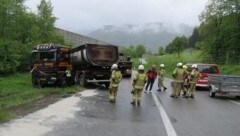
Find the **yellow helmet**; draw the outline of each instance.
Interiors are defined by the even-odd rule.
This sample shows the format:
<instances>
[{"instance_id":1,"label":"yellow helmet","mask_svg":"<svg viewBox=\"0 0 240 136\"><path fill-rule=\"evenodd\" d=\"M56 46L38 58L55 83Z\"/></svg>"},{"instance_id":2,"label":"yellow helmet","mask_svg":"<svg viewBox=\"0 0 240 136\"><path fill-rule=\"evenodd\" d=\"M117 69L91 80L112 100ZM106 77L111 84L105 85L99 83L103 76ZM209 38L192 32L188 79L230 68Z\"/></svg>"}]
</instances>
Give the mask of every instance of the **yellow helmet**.
<instances>
[{"instance_id":1,"label":"yellow helmet","mask_svg":"<svg viewBox=\"0 0 240 136\"><path fill-rule=\"evenodd\" d=\"M187 70L185 69L187 69L187 65L183 65L183 69Z\"/></svg>"}]
</instances>

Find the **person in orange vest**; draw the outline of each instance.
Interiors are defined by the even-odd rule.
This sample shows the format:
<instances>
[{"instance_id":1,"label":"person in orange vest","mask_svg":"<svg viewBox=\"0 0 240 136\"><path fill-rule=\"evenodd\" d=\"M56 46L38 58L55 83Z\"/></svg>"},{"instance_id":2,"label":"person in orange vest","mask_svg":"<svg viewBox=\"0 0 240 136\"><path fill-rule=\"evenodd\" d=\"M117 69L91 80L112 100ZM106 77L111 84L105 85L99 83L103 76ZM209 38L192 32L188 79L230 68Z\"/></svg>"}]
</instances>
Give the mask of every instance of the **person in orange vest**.
<instances>
[{"instance_id":1,"label":"person in orange vest","mask_svg":"<svg viewBox=\"0 0 240 136\"><path fill-rule=\"evenodd\" d=\"M149 90L150 94L152 91L151 91L155 80L157 76L156 66L154 63L151 68L151 69L148 70L146 74L147 74L147 84L145 90L146 88L145 94L147 91L149 86L150 86Z\"/></svg>"},{"instance_id":2,"label":"person in orange vest","mask_svg":"<svg viewBox=\"0 0 240 136\"><path fill-rule=\"evenodd\" d=\"M119 70L117 64L113 64L111 68L112 70L112 72L110 80L109 92L109 96L110 100L109 101L114 103L116 101L117 93L120 81L121 81L122 77L121 71Z\"/></svg>"},{"instance_id":3,"label":"person in orange vest","mask_svg":"<svg viewBox=\"0 0 240 136\"><path fill-rule=\"evenodd\" d=\"M138 72L133 80L133 93L132 91L133 97L133 102L132 100L131 104L134 105L137 103L139 105L140 105L142 96L142 91L146 82L146 78L147 78L145 73L144 72L144 67L143 65L139 65L138 70Z\"/></svg>"}]
</instances>

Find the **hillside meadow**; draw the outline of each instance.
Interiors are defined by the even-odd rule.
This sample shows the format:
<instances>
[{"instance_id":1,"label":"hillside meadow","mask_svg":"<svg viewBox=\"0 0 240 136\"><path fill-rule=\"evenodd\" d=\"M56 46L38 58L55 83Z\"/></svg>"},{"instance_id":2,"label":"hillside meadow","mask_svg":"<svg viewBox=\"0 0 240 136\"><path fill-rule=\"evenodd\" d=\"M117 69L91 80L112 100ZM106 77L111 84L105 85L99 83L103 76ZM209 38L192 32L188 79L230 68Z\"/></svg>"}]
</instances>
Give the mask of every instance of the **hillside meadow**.
<instances>
[{"instance_id":1,"label":"hillside meadow","mask_svg":"<svg viewBox=\"0 0 240 136\"><path fill-rule=\"evenodd\" d=\"M171 77L171 75L174 69L175 69L178 62L182 62L183 64L190 63L197 63L195 62L202 63L209 63L207 62L203 62L202 59L201 52L200 50L188 49L186 50L180 54L180 56L179 58L177 54L169 54L161 56L156 56L145 58L147 64L143 65L145 66L145 70L149 69L153 64L157 64L158 69L160 64L164 64L166 68L166 75L167 77ZM232 75L240 75L240 66L238 65L219 65L220 71L221 74ZM133 59L134 69L136 70L139 64L139 59Z\"/></svg>"}]
</instances>

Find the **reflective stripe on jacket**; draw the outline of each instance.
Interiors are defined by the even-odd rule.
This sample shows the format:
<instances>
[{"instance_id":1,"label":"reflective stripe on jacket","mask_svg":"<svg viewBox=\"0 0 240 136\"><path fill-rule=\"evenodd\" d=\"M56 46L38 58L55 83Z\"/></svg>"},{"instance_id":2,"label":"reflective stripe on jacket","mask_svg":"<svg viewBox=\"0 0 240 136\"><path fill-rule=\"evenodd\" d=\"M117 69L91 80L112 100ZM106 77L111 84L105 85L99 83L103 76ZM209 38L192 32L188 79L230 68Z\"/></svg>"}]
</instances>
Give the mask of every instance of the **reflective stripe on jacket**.
<instances>
[{"instance_id":1,"label":"reflective stripe on jacket","mask_svg":"<svg viewBox=\"0 0 240 136\"><path fill-rule=\"evenodd\" d=\"M71 71L70 70L66 70L66 77L71 77Z\"/></svg>"},{"instance_id":2,"label":"reflective stripe on jacket","mask_svg":"<svg viewBox=\"0 0 240 136\"><path fill-rule=\"evenodd\" d=\"M175 82L183 83L183 80L186 74L187 74L189 73L185 70L181 68L176 68L173 73L174 82Z\"/></svg>"},{"instance_id":3,"label":"reflective stripe on jacket","mask_svg":"<svg viewBox=\"0 0 240 136\"><path fill-rule=\"evenodd\" d=\"M201 78L201 76L200 72L194 69L193 69L190 74L190 83L196 83L199 78Z\"/></svg>"},{"instance_id":4,"label":"reflective stripe on jacket","mask_svg":"<svg viewBox=\"0 0 240 136\"><path fill-rule=\"evenodd\" d=\"M145 73L137 73L136 77L134 79L135 83L134 84L134 88L137 89L143 89L144 85L145 85L146 79L147 78Z\"/></svg>"},{"instance_id":5,"label":"reflective stripe on jacket","mask_svg":"<svg viewBox=\"0 0 240 136\"><path fill-rule=\"evenodd\" d=\"M165 70L166 69L160 69L158 72L158 78L164 79L162 78L164 78Z\"/></svg>"},{"instance_id":6,"label":"reflective stripe on jacket","mask_svg":"<svg viewBox=\"0 0 240 136\"><path fill-rule=\"evenodd\" d=\"M112 72L111 79L111 86L114 87L118 87L119 85L120 79L121 81L122 76L121 72L117 70L113 70Z\"/></svg>"}]
</instances>

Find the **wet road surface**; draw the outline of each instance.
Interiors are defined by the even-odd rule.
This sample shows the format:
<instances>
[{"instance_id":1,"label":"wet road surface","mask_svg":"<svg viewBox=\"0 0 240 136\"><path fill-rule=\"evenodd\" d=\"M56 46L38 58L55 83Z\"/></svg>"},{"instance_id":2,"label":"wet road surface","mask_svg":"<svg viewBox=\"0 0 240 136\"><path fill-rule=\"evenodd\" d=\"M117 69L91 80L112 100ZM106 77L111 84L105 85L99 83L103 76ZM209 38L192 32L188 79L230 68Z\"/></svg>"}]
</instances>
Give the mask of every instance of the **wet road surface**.
<instances>
[{"instance_id":1,"label":"wet road surface","mask_svg":"<svg viewBox=\"0 0 240 136\"><path fill-rule=\"evenodd\" d=\"M214 136L239 136L240 132L239 126L240 124L240 103L239 99L224 97L209 98L208 91L204 90L197 91L195 99L189 99L181 98L175 99L168 96L171 94L170 79L165 79L164 83L166 84L168 88L166 92L157 92L157 81L154 82L153 93L143 93L143 97L141 106L133 106L129 103L132 101L131 89L132 79L128 78L124 78L121 82L116 103L109 103L107 88L101 87L94 89L85 90L82 94L67 98L45 109L22 118L0 126L0 136L14 136L18 133L18 136L30 136L34 135L53 136ZM94 92L94 95L87 95L90 91Z\"/></svg>"}]
</instances>

